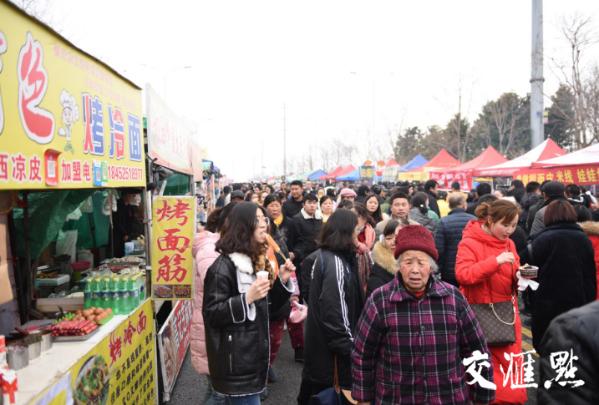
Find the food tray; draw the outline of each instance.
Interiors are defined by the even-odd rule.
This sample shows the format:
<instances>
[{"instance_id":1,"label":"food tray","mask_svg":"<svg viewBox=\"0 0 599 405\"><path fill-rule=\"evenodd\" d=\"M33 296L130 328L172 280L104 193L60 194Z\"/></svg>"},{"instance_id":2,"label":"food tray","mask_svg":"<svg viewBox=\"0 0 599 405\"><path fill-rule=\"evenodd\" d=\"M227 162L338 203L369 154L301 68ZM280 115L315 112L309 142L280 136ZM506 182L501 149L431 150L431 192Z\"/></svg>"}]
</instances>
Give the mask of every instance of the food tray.
<instances>
[{"instance_id":1,"label":"food tray","mask_svg":"<svg viewBox=\"0 0 599 405\"><path fill-rule=\"evenodd\" d=\"M36 278L35 281L35 287L48 286L58 286L69 283L70 279L69 275L64 274L54 278Z\"/></svg>"},{"instance_id":2,"label":"food tray","mask_svg":"<svg viewBox=\"0 0 599 405\"><path fill-rule=\"evenodd\" d=\"M54 336L54 342L68 342L83 341L87 340L94 335L100 330L100 326L98 326L95 330L90 333L86 335L80 336Z\"/></svg>"}]
</instances>

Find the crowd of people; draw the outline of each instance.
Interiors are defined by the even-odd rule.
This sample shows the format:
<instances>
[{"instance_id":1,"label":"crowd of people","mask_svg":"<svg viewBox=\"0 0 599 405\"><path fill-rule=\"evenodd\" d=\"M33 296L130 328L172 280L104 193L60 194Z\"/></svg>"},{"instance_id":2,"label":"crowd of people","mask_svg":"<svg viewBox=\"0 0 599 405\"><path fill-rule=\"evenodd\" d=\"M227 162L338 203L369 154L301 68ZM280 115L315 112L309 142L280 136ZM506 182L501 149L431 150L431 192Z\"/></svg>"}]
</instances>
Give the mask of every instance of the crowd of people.
<instances>
[{"instance_id":1,"label":"crowd of people","mask_svg":"<svg viewBox=\"0 0 599 405\"><path fill-rule=\"evenodd\" d=\"M307 405L333 394L346 403L371 404L524 404L527 400L526 388L505 384L505 374L520 375L522 363L513 362L514 355L523 353L521 310L530 313L533 346L541 357L540 379L555 378L551 356L555 351L578 350L578 368L587 380L584 387L538 384L539 403L599 403L598 347L596 338L599 328L598 307L591 303L599 298L599 203L591 193L576 185L549 181L542 184L513 181L509 189L493 190L490 184L480 183L471 194L460 191L458 182L447 192L440 190L434 179L422 184L328 186L298 181L278 185L248 184L224 187L216 206L195 238L196 279L191 348L193 367L210 382L205 404L258 404L268 395L267 385L277 381L276 358L286 328L297 362L303 364L301 381L286 382L298 390L297 403ZM523 276L523 264L538 267L538 274ZM488 326L485 313L502 325L499 332Z\"/></svg>"}]
</instances>

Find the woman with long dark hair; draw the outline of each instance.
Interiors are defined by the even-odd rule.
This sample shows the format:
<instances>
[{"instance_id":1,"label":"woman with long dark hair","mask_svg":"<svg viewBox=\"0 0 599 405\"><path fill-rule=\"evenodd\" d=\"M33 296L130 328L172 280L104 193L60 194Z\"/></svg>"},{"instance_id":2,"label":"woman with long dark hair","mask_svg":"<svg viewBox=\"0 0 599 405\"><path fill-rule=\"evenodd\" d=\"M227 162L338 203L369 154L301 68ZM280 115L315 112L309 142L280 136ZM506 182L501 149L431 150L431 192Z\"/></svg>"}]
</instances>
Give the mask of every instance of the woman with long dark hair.
<instances>
[{"instance_id":1,"label":"woman with long dark hair","mask_svg":"<svg viewBox=\"0 0 599 405\"><path fill-rule=\"evenodd\" d=\"M582 306L596 300L596 276L593 245L580 226L576 223L577 215L573 206L567 200L555 200L548 205L544 217L545 228L535 236L530 245L530 249L524 249L522 261L539 267L537 280L539 284L538 289L532 293L532 311L531 323L532 339L534 348L539 352L541 340L551 321L557 316L574 308Z\"/></svg>"},{"instance_id":2,"label":"woman with long dark hair","mask_svg":"<svg viewBox=\"0 0 599 405\"><path fill-rule=\"evenodd\" d=\"M351 363L350 356L353 345L353 333L363 305L362 294L358 276L356 258L356 246L358 218L355 213L347 209L339 209L334 212L322 229L320 240L320 250L314 253L316 257L312 270L308 301L308 315L305 328L304 368L298 401L300 405L308 404L312 396L325 389L333 386L334 369L337 368L340 386L344 389L351 389Z\"/></svg>"},{"instance_id":3,"label":"woman with long dark hair","mask_svg":"<svg viewBox=\"0 0 599 405\"><path fill-rule=\"evenodd\" d=\"M221 254L209 268L205 278L203 310L209 370L214 391L224 395L231 404L242 404L253 405L260 404L260 394L265 388L269 363L269 337L268 300L272 309L277 309L288 301L293 288L289 279L291 274L287 266L281 266L278 276L275 274L269 261L266 257L268 220L264 208L249 202L241 202L234 207L227 221L226 231L216 244L216 250Z\"/></svg>"},{"instance_id":4,"label":"woman with long dark hair","mask_svg":"<svg viewBox=\"0 0 599 405\"><path fill-rule=\"evenodd\" d=\"M384 220L388 218L388 216L382 213L380 205L378 196L375 194L370 194L365 197L364 204L370 215L374 221L375 225Z\"/></svg>"}]
</instances>

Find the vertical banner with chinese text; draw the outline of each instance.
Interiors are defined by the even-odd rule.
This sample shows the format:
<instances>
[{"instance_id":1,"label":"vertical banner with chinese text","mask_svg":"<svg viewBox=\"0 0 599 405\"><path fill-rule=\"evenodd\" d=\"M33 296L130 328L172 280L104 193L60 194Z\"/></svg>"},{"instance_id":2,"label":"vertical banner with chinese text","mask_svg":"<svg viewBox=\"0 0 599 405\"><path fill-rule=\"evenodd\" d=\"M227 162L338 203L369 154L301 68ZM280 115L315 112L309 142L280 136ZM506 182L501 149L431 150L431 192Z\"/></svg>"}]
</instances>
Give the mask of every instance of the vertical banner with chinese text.
<instances>
[{"instance_id":1,"label":"vertical banner with chinese text","mask_svg":"<svg viewBox=\"0 0 599 405\"><path fill-rule=\"evenodd\" d=\"M159 352L159 357L161 365L163 386L164 388L164 401L168 401L175 384L177 376L184 361L190 342L190 331L193 309L191 300L185 301L178 301L175 305L173 310L160 330L158 334Z\"/></svg>"},{"instance_id":2,"label":"vertical banner with chinese text","mask_svg":"<svg viewBox=\"0 0 599 405\"><path fill-rule=\"evenodd\" d=\"M152 274L152 298L157 299L192 299L193 272L193 260L192 247L196 224L196 198L188 196L160 196L153 199L152 210L152 235L151 252Z\"/></svg>"}]
</instances>

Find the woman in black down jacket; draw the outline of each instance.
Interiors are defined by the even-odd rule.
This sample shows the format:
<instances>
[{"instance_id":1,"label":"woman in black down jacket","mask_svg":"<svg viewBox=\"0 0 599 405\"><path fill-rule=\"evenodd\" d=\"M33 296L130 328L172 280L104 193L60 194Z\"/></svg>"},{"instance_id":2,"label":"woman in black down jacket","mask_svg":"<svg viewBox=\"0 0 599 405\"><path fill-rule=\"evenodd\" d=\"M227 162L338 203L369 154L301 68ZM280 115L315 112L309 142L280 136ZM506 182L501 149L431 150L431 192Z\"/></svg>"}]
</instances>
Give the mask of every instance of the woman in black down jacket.
<instances>
[{"instance_id":1,"label":"woman in black down jacket","mask_svg":"<svg viewBox=\"0 0 599 405\"><path fill-rule=\"evenodd\" d=\"M357 238L357 215L347 209L337 209L321 230L320 249L313 253L315 260L312 267L308 301L308 315L305 326L304 364L298 401L299 405L308 404L312 396L323 390L333 386L334 362L336 358L340 385L344 389L351 390L351 361L350 356L353 345L353 333L363 305L361 289L357 272L355 245Z\"/></svg>"},{"instance_id":2,"label":"woman in black down jacket","mask_svg":"<svg viewBox=\"0 0 599 405\"><path fill-rule=\"evenodd\" d=\"M265 258L268 221L264 209L251 202L240 203L232 210L224 231L216 245L216 250L221 254L209 268L206 275L204 287L203 313L205 325L206 345L210 375L214 391L227 397L229 404L244 404L253 405L260 404L259 394L265 389L269 362L269 327L267 294L273 310L277 309L288 301L293 288L287 266L280 266L279 276L275 279L269 261ZM258 279L256 273L264 269L269 272L269 279Z\"/></svg>"},{"instance_id":3,"label":"woman in black down jacket","mask_svg":"<svg viewBox=\"0 0 599 405\"><path fill-rule=\"evenodd\" d=\"M596 275L593 248L591 242L577 223L577 215L571 204L565 200L556 200L548 205L545 213L544 220L546 228L537 235L532 242L531 249L525 249L521 262L539 266L538 278L539 286L533 295L532 324L533 346L538 352L541 340L551 321L560 314L593 301L596 297Z\"/></svg>"}]
</instances>

